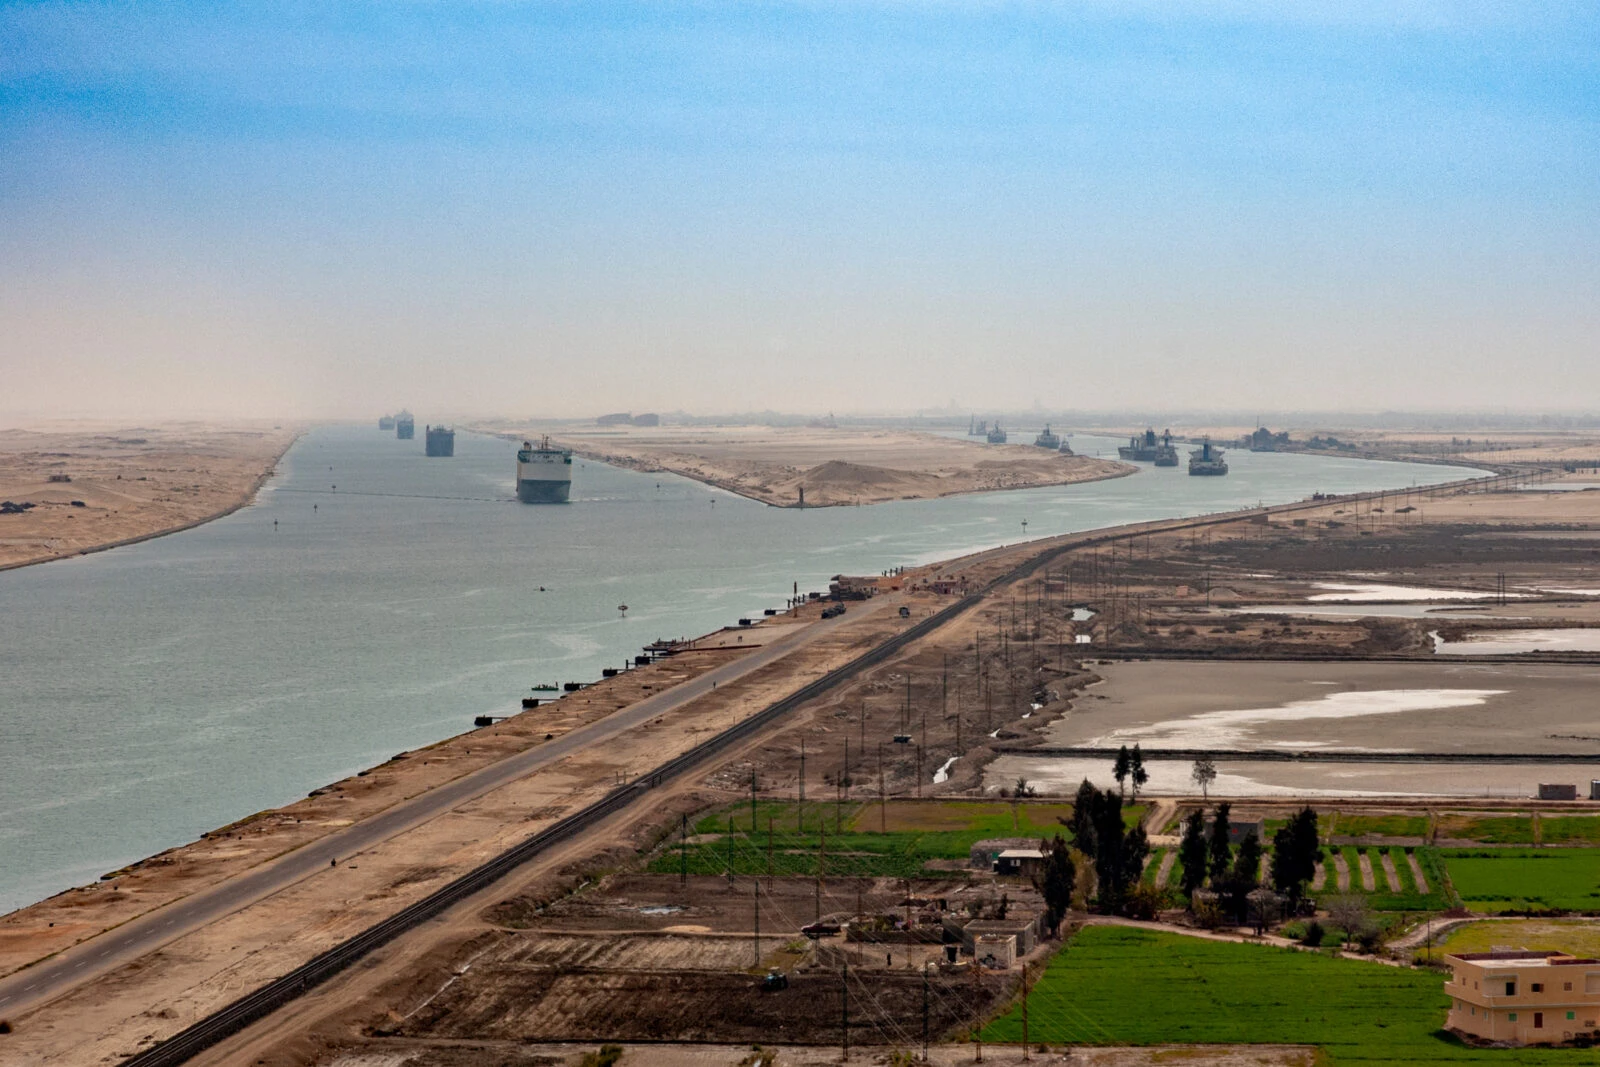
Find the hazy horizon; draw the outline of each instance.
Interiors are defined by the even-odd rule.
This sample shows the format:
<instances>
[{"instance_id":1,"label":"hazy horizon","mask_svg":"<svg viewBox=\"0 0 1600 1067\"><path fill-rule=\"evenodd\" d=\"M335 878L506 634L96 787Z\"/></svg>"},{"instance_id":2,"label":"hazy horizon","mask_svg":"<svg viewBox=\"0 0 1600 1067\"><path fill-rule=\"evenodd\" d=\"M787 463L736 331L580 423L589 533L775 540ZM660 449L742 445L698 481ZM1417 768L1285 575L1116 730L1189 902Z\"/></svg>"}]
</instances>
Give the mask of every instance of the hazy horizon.
<instances>
[{"instance_id":1,"label":"hazy horizon","mask_svg":"<svg viewBox=\"0 0 1600 1067\"><path fill-rule=\"evenodd\" d=\"M0 10L0 418L371 418L405 404L420 415L586 416L612 410L713 412L1251 412L1588 413L1600 395L1600 12L1581 4L1354 4L1315 14L1244 0L1166 3L1106 0L1071 6L970 3L290 5L10 5Z\"/></svg>"}]
</instances>

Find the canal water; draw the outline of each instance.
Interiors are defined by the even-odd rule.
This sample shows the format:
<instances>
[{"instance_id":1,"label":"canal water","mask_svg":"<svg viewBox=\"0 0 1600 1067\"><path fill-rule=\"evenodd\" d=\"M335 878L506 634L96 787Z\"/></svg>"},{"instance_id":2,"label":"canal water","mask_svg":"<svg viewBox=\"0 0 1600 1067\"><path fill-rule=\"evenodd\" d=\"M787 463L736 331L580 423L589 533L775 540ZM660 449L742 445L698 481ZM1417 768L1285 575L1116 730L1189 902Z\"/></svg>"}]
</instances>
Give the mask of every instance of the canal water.
<instances>
[{"instance_id":1,"label":"canal water","mask_svg":"<svg viewBox=\"0 0 1600 1067\"><path fill-rule=\"evenodd\" d=\"M783 603L792 588L819 589L833 573L872 573L1038 536L1301 498L1313 493L1396 488L1466 476L1467 469L1232 451L1227 478L1190 478L1182 471L1145 468L1135 476L1078 486L805 511L771 508L686 480L575 461L572 504L532 508L511 500L515 443L461 432L453 459L426 459L421 444L368 428L328 427L302 437L253 506L194 530L90 556L0 573L0 912L26 904L413 748L468 729L478 714L510 712L533 684L593 679L655 638L698 634ZM1113 455L1114 441L1078 436L1076 449Z\"/></svg>"}]
</instances>

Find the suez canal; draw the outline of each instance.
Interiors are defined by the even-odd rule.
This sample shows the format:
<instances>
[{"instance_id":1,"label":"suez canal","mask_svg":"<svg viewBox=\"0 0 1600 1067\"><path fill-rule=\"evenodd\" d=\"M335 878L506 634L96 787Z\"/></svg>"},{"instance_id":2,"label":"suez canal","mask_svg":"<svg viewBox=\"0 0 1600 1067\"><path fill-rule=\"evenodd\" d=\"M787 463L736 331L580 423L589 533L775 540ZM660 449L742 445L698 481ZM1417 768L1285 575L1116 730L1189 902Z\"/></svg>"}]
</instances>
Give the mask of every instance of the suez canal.
<instances>
[{"instance_id":1,"label":"suez canal","mask_svg":"<svg viewBox=\"0 0 1600 1067\"><path fill-rule=\"evenodd\" d=\"M1299 455L1229 453L1234 472L1218 480L1147 468L1131 477L1073 486L805 511L771 508L674 476L637 473L579 460L571 506L534 509L509 502L513 443L461 433L453 460L426 460L420 446L365 427L314 430L292 448L256 504L203 527L103 553L0 574L0 851L0 908L20 906L377 763L469 728L475 715L511 712L533 683L591 680L656 638L700 634L783 602L792 588L821 589L829 576L932 561L1020 540L1071 532L1299 500L1317 491L1340 494L1448 482L1479 471ZM1116 442L1079 436L1074 447L1110 449Z\"/></svg>"}]
</instances>

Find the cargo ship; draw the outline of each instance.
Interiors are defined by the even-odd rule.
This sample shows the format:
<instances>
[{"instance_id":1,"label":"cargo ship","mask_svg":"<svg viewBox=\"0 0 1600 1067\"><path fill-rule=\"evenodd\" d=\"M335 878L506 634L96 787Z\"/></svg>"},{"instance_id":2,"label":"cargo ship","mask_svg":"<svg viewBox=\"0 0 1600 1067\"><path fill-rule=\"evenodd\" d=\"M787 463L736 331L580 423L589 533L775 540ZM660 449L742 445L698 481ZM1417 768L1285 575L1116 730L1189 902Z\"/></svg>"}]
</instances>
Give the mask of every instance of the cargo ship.
<instances>
[{"instance_id":1,"label":"cargo ship","mask_svg":"<svg viewBox=\"0 0 1600 1067\"><path fill-rule=\"evenodd\" d=\"M986 437L987 442L991 444L1003 444L1007 442L1007 434L997 420L994 427L987 432Z\"/></svg>"},{"instance_id":2,"label":"cargo ship","mask_svg":"<svg viewBox=\"0 0 1600 1067\"><path fill-rule=\"evenodd\" d=\"M1176 467L1180 464L1177 450L1173 445L1170 430L1166 430L1163 434L1153 462L1156 467Z\"/></svg>"},{"instance_id":3,"label":"cargo ship","mask_svg":"<svg viewBox=\"0 0 1600 1067\"><path fill-rule=\"evenodd\" d=\"M1227 475L1229 468L1223 457L1225 453L1221 449L1214 447L1208 438L1203 440L1200 449L1191 450L1188 471L1190 475L1201 476L1209 475L1214 476Z\"/></svg>"},{"instance_id":4,"label":"cargo ship","mask_svg":"<svg viewBox=\"0 0 1600 1067\"><path fill-rule=\"evenodd\" d=\"M404 410L395 417L395 427L397 439L409 440L414 438L414 419L410 412Z\"/></svg>"},{"instance_id":5,"label":"cargo ship","mask_svg":"<svg viewBox=\"0 0 1600 1067\"><path fill-rule=\"evenodd\" d=\"M1036 437L1034 444L1040 447L1055 450L1060 448L1062 441L1060 437L1052 432L1048 422L1041 433Z\"/></svg>"},{"instance_id":6,"label":"cargo ship","mask_svg":"<svg viewBox=\"0 0 1600 1067\"><path fill-rule=\"evenodd\" d=\"M544 436L537 447L525 440L517 455L517 475L516 490L518 499L524 503L567 503L570 495L572 452L552 445L548 436Z\"/></svg>"},{"instance_id":7,"label":"cargo ship","mask_svg":"<svg viewBox=\"0 0 1600 1067\"><path fill-rule=\"evenodd\" d=\"M395 428L395 417L392 415L386 415L379 418L378 423L378 428L382 431L393 431Z\"/></svg>"},{"instance_id":8,"label":"cargo ship","mask_svg":"<svg viewBox=\"0 0 1600 1067\"><path fill-rule=\"evenodd\" d=\"M969 425L968 436L986 436L988 431L987 420L979 421L973 417L969 419Z\"/></svg>"},{"instance_id":9,"label":"cargo ship","mask_svg":"<svg viewBox=\"0 0 1600 1067\"><path fill-rule=\"evenodd\" d=\"M434 427L430 425L425 427L425 455L429 457L452 457L454 453L454 442L455 434L453 430L442 427Z\"/></svg>"},{"instance_id":10,"label":"cargo ship","mask_svg":"<svg viewBox=\"0 0 1600 1067\"><path fill-rule=\"evenodd\" d=\"M1118 453L1120 459L1129 461L1152 462L1156 460L1162 443L1152 428L1148 428L1143 434L1131 437L1127 446L1119 446Z\"/></svg>"}]
</instances>

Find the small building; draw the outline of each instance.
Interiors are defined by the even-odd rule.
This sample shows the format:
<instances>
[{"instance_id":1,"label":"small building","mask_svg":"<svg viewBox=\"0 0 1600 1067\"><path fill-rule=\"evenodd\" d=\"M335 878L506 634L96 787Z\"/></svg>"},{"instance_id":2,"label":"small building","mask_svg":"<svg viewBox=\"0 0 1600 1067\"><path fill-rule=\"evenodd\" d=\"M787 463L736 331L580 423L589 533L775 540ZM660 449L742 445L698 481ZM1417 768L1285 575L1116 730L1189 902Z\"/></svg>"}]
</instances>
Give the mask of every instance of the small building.
<instances>
[{"instance_id":1,"label":"small building","mask_svg":"<svg viewBox=\"0 0 1600 1067\"><path fill-rule=\"evenodd\" d=\"M1230 845L1239 846L1249 834L1254 833L1259 841L1265 842L1263 836L1263 825L1261 821L1234 821L1230 820L1228 830L1228 840ZM1208 819L1206 825L1205 835L1208 841L1214 832L1214 819Z\"/></svg>"},{"instance_id":2,"label":"small building","mask_svg":"<svg viewBox=\"0 0 1600 1067\"><path fill-rule=\"evenodd\" d=\"M1017 937L1010 935L988 934L976 938L974 958L980 966L996 969L1008 969L1014 965L1018 954Z\"/></svg>"},{"instance_id":3,"label":"small building","mask_svg":"<svg viewBox=\"0 0 1600 1067\"><path fill-rule=\"evenodd\" d=\"M1037 837L1015 837L1007 838L979 840L971 845L969 851L969 866L975 869L992 871L1001 854L1007 850L1022 849L1038 849L1040 843Z\"/></svg>"},{"instance_id":4,"label":"small building","mask_svg":"<svg viewBox=\"0 0 1600 1067\"><path fill-rule=\"evenodd\" d=\"M1600 1031L1600 959L1580 958L1560 953L1517 950L1446 955L1452 974L1443 991L1451 998L1447 1028L1481 1041L1517 1044L1544 1044L1571 1041L1576 1035Z\"/></svg>"},{"instance_id":5,"label":"small building","mask_svg":"<svg viewBox=\"0 0 1600 1067\"><path fill-rule=\"evenodd\" d=\"M996 874L1004 876L1019 876L1030 877L1042 869L1045 858L1045 853L1036 847L1004 849L996 858L993 869Z\"/></svg>"},{"instance_id":6,"label":"small building","mask_svg":"<svg viewBox=\"0 0 1600 1067\"><path fill-rule=\"evenodd\" d=\"M1569 784L1561 784L1539 783L1537 791L1538 800L1577 800L1577 786Z\"/></svg>"},{"instance_id":7,"label":"small building","mask_svg":"<svg viewBox=\"0 0 1600 1067\"><path fill-rule=\"evenodd\" d=\"M959 927L962 954L973 955L980 940L988 936L1008 937L1013 939L1015 956L1025 956L1035 948L1041 936L1043 914L1039 913L1016 911L1008 913L1008 917L1003 919L974 919L963 922L958 917L946 916L944 923L946 933L952 933L952 927Z\"/></svg>"},{"instance_id":8,"label":"small building","mask_svg":"<svg viewBox=\"0 0 1600 1067\"><path fill-rule=\"evenodd\" d=\"M833 600L865 600L877 594L880 590L879 578L874 577L835 575L830 582L829 595Z\"/></svg>"}]
</instances>

